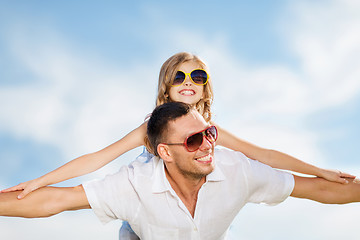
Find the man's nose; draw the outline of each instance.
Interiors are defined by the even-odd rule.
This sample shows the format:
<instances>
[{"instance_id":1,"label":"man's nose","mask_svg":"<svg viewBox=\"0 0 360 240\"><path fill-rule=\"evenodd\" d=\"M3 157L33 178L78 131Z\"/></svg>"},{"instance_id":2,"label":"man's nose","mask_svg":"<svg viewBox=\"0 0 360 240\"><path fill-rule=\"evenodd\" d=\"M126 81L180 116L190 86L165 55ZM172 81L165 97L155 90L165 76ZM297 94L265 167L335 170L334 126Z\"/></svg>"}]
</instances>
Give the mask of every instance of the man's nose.
<instances>
[{"instance_id":1,"label":"man's nose","mask_svg":"<svg viewBox=\"0 0 360 240\"><path fill-rule=\"evenodd\" d=\"M212 144L204 135L203 137L203 141L199 148L201 150L206 150L211 149L213 145Z\"/></svg>"}]
</instances>

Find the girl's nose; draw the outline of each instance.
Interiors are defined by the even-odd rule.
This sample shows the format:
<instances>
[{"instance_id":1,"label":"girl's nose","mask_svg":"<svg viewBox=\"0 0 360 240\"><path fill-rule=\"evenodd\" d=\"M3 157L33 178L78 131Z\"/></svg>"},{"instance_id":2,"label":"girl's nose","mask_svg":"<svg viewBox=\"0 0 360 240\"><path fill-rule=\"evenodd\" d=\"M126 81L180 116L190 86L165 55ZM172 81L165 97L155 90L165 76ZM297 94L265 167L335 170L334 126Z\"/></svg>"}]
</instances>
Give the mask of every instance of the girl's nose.
<instances>
[{"instance_id":1,"label":"girl's nose","mask_svg":"<svg viewBox=\"0 0 360 240\"><path fill-rule=\"evenodd\" d=\"M186 76L185 80L183 81L185 81L184 84L186 86L191 86L192 84L192 82L189 76Z\"/></svg>"}]
</instances>

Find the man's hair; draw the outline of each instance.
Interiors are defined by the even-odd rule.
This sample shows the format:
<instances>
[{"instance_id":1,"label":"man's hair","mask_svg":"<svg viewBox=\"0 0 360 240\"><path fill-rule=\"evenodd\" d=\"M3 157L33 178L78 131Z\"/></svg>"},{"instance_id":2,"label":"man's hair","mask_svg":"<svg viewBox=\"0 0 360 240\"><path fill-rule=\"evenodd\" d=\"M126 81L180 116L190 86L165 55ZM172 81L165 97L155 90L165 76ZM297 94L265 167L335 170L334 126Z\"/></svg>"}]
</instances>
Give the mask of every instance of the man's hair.
<instances>
[{"instance_id":1,"label":"man's hair","mask_svg":"<svg viewBox=\"0 0 360 240\"><path fill-rule=\"evenodd\" d=\"M166 140L165 132L168 130L168 123L188 114L192 109L190 105L184 103L178 102L169 102L159 106L154 109L148 122L147 129L148 145L149 149L155 156L159 156L157 149L158 144L159 144Z\"/></svg>"}]
</instances>

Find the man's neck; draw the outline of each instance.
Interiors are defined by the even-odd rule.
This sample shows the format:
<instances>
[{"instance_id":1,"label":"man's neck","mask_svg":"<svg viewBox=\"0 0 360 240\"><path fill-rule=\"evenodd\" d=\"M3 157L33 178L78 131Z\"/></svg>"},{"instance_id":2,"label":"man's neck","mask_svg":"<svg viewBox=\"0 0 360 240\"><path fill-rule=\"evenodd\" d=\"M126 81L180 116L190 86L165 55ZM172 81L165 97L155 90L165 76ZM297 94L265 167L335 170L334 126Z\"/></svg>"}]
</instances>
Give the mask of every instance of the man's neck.
<instances>
[{"instance_id":1,"label":"man's neck","mask_svg":"<svg viewBox=\"0 0 360 240\"><path fill-rule=\"evenodd\" d=\"M198 179L189 177L190 176L185 176L179 172L169 171L167 167L165 165L165 171L166 177L168 180L171 186L181 200L184 204L192 216L193 217L194 217L197 200L199 190L206 180L205 176L201 178Z\"/></svg>"}]
</instances>

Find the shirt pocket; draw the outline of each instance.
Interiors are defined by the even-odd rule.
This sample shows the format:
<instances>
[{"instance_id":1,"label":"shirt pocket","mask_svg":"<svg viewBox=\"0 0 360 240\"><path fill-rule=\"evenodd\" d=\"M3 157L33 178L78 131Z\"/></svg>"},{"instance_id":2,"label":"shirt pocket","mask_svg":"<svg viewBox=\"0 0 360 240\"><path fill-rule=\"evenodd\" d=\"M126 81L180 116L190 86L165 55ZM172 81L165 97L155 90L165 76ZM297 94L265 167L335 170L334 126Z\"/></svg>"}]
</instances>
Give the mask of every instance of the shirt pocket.
<instances>
[{"instance_id":1,"label":"shirt pocket","mask_svg":"<svg viewBox=\"0 0 360 240\"><path fill-rule=\"evenodd\" d=\"M179 231L178 229L170 228L165 228L149 224L149 231L150 239L153 240L170 240L168 239L174 240L178 240L179 238Z\"/></svg>"}]
</instances>

